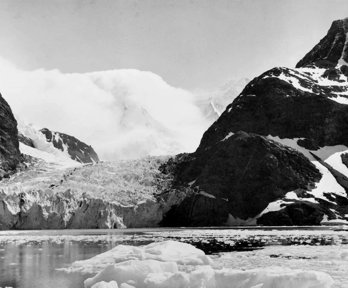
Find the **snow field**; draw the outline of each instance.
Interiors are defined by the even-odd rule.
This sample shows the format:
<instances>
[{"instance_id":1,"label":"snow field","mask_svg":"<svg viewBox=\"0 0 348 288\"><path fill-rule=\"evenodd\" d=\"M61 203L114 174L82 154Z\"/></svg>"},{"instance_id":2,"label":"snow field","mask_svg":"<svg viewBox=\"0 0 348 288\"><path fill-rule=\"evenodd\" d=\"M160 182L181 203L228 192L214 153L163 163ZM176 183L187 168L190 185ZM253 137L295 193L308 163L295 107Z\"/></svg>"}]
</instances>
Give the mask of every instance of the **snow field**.
<instances>
[{"instance_id":1,"label":"snow field","mask_svg":"<svg viewBox=\"0 0 348 288\"><path fill-rule=\"evenodd\" d=\"M57 169L62 169L75 167L82 166L79 162L72 160L65 147L64 152L54 147L53 144L47 141L45 135L32 125L24 122L24 121L17 117L18 121L18 131L23 135L33 141L35 148L33 148L22 143L20 143L20 149L21 153L37 158L41 159L49 164L55 165Z\"/></svg>"}]
</instances>

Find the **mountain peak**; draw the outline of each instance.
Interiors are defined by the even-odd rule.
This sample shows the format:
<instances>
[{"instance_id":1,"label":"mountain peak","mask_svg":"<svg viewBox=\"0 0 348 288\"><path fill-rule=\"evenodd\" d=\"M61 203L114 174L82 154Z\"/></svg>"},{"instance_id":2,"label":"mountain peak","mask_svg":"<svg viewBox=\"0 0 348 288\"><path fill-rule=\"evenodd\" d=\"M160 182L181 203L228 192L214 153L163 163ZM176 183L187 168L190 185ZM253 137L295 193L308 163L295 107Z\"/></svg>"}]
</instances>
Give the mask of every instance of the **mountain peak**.
<instances>
[{"instance_id":1,"label":"mountain peak","mask_svg":"<svg viewBox=\"0 0 348 288\"><path fill-rule=\"evenodd\" d=\"M308 66L315 66L323 68L332 68L338 65L342 66L344 65L348 65L348 43L347 39L348 29L348 17L340 20L333 21L332 25L324 38L320 40L320 42L297 63L296 68Z\"/></svg>"}]
</instances>

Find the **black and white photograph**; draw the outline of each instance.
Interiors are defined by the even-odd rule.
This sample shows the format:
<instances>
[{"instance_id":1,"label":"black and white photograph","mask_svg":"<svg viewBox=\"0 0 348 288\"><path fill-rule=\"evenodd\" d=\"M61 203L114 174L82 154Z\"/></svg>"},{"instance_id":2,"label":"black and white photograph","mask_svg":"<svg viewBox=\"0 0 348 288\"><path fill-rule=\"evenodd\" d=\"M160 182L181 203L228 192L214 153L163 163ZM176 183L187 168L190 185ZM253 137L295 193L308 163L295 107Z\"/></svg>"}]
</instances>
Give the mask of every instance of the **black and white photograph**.
<instances>
[{"instance_id":1,"label":"black and white photograph","mask_svg":"<svg viewBox=\"0 0 348 288\"><path fill-rule=\"evenodd\" d=\"M0 0L0 288L348 288L348 0Z\"/></svg>"}]
</instances>

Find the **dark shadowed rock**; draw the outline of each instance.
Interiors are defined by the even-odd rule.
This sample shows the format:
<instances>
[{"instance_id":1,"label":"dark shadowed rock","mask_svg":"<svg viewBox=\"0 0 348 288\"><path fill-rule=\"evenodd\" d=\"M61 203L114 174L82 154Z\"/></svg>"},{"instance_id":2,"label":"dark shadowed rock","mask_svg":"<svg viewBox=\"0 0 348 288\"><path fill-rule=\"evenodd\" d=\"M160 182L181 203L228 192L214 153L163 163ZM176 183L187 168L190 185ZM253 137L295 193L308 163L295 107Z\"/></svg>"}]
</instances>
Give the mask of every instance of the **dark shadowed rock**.
<instances>
[{"instance_id":1,"label":"dark shadowed rock","mask_svg":"<svg viewBox=\"0 0 348 288\"><path fill-rule=\"evenodd\" d=\"M31 138L27 137L21 133L19 133L18 136L19 143L20 142L24 144L33 148L35 148L35 146L33 140Z\"/></svg>"},{"instance_id":2,"label":"dark shadowed rock","mask_svg":"<svg viewBox=\"0 0 348 288\"><path fill-rule=\"evenodd\" d=\"M77 161L81 163L94 163L100 161L97 154L92 147L88 145L74 137L63 133L50 131L49 129L45 128L40 130L46 137L47 141L51 143L58 149L62 151L68 150L67 152L73 160Z\"/></svg>"},{"instance_id":3,"label":"dark shadowed rock","mask_svg":"<svg viewBox=\"0 0 348 288\"><path fill-rule=\"evenodd\" d=\"M345 150L343 145L348 146L348 53L347 39L348 19L334 21L328 33L297 65L295 69L280 67L274 68L253 79L204 134L200 144L195 153L178 156L163 168L164 173L171 172L174 176L174 188L186 192L186 198L171 210L163 221L164 225L221 225L225 223L240 223L240 219L247 223L258 218L257 223L265 225L319 225L325 216L329 219L344 218L348 209L348 200L344 191L348 191L348 176L340 163L334 162L326 163L330 157ZM338 188L332 188L326 181L314 164L335 180ZM348 152L341 155L342 163L347 166ZM292 143L298 152L279 143ZM319 148L337 145L341 148L333 149ZM273 208L264 210L272 202ZM278 141L273 143L268 136ZM312 189L320 186L319 191ZM322 159L317 155L326 155ZM287 192L293 192L286 196Z\"/></svg>"},{"instance_id":4,"label":"dark shadowed rock","mask_svg":"<svg viewBox=\"0 0 348 288\"><path fill-rule=\"evenodd\" d=\"M300 60L296 66L296 68L312 65L325 68L334 67L339 63L341 59L346 62L348 62L348 47L346 47L346 40L348 29L348 18L345 19L334 21L331 26L327 34L310 52L306 54L304 58Z\"/></svg>"},{"instance_id":5,"label":"dark shadowed rock","mask_svg":"<svg viewBox=\"0 0 348 288\"><path fill-rule=\"evenodd\" d=\"M21 155L19 149L18 135L17 126L17 122L13 115L10 107L0 93L0 179L5 176L12 171L14 171L21 160Z\"/></svg>"},{"instance_id":6,"label":"dark shadowed rock","mask_svg":"<svg viewBox=\"0 0 348 288\"><path fill-rule=\"evenodd\" d=\"M347 168L348 166L348 153L345 153L341 155L342 162Z\"/></svg>"},{"instance_id":7,"label":"dark shadowed rock","mask_svg":"<svg viewBox=\"0 0 348 288\"><path fill-rule=\"evenodd\" d=\"M191 187L188 191L186 199L180 204L170 210L163 222L163 225L172 225L176 226L187 225L191 226L222 225L227 223L229 213L235 218L244 219L253 218L262 212L269 203L282 197L289 191L300 189L308 189L314 186L314 183L320 179L321 175L314 165L304 156L296 151L259 135L239 132L225 140L216 143L210 148L199 150L195 154L179 156L167 164L176 168L162 167L163 171L173 171L175 176L174 185L175 189L182 187Z\"/></svg>"},{"instance_id":8,"label":"dark shadowed rock","mask_svg":"<svg viewBox=\"0 0 348 288\"><path fill-rule=\"evenodd\" d=\"M296 226L311 225L319 225L322 220L324 215L328 215L333 214L329 209L324 207L319 204L312 203L308 202L296 202L296 203L288 205L283 209L265 214L258 218L257 223L263 225L291 226L296 225Z\"/></svg>"},{"instance_id":9,"label":"dark shadowed rock","mask_svg":"<svg viewBox=\"0 0 348 288\"><path fill-rule=\"evenodd\" d=\"M274 68L251 81L233 103L229 105L219 119L205 132L198 150L204 149L221 140L231 132L244 131L267 135L279 136L281 138L306 138L307 147L315 147L342 144L348 146L348 105L342 104L335 101L338 94L347 91L348 87L339 83L335 86L321 86L313 75L293 69L281 68Z\"/></svg>"}]
</instances>

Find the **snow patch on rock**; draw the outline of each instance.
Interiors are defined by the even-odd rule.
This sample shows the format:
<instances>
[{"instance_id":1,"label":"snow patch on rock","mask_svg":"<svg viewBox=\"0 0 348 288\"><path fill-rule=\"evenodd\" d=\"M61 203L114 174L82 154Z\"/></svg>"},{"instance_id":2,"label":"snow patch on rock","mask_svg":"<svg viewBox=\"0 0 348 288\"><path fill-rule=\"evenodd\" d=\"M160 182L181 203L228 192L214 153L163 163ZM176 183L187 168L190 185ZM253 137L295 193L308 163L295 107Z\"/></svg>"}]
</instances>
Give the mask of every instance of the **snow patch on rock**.
<instances>
[{"instance_id":1,"label":"snow patch on rock","mask_svg":"<svg viewBox=\"0 0 348 288\"><path fill-rule=\"evenodd\" d=\"M297 144L297 141L302 139L300 138L296 138L292 139L286 138L282 139L277 136L268 135L267 138L268 138L296 150L301 153L305 156L316 166L323 176L314 189L308 192L317 198L320 198L326 201L330 201L322 193L331 193L346 197L346 193L344 188L338 183L334 177L326 167L321 164L311 155L309 150L302 147ZM348 176L348 169L342 162L341 155L348 152L348 147L341 145L337 145L335 146L326 146L312 152L326 163L328 164L341 173Z\"/></svg>"},{"instance_id":2,"label":"snow patch on rock","mask_svg":"<svg viewBox=\"0 0 348 288\"><path fill-rule=\"evenodd\" d=\"M230 132L224 137L225 138L220 141L225 141L234 135L234 133L233 132Z\"/></svg>"},{"instance_id":3,"label":"snow patch on rock","mask_svg":"<svg viewBox=\"0 0 348 288\"><path fill-rule=\"evenodd\" d=\"M27 138L31 139L35 147L35 149L20 142L20 149L21 153L43 160L49 164L54 164L57 168L62 169L69 168L81 166L81 164L71 159L68 153L66 148L64 152L55 148L52 143L47 142L46 138L34 125L25 123L24 121L17 117L18 127L18 131Z\"/></svg>"}]
</instances>

